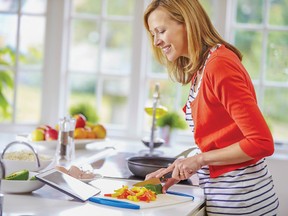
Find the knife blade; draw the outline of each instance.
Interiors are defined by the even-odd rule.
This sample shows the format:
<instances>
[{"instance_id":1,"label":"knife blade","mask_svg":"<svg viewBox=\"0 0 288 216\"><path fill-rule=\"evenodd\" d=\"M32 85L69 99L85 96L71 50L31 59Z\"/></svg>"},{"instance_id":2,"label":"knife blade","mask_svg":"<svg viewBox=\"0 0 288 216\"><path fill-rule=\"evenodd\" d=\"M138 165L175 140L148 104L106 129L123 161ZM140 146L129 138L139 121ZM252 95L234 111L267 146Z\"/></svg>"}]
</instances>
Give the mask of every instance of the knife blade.
<instances>
[{"instance_id":1,"label":"knife blade","mask_svg":"<svg viewBox=\"0 0 288 216\"><path fill-rule=\"evenodd\" d=\"M142 187L148 184L156 185L161 184L161 182L159 178L151 178L151 179L143 181L133 184L133 186Z\"/></svg>"}]
</instances>

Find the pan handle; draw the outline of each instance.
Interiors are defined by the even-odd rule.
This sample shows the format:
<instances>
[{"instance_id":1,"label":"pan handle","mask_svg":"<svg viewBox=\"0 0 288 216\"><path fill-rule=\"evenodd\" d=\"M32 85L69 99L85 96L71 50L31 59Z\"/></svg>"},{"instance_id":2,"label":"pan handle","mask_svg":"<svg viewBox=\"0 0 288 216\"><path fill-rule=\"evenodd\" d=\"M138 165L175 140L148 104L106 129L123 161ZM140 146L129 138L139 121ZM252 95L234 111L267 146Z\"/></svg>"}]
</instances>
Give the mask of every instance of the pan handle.
<instances>
[{"instance_id":1,"label":"pan handle","mask_svg":"<svg viewBox=\"0 0 288 216\"><path fill-rule=\"evenodd\" d=\"M189 153L198 148L199 147L193 146L195 147L192 147L182 152L176 156L174 157L176 158L180 158L178 157L184 156L186 158L189 154Z\"/></svg>"}]
</instances>

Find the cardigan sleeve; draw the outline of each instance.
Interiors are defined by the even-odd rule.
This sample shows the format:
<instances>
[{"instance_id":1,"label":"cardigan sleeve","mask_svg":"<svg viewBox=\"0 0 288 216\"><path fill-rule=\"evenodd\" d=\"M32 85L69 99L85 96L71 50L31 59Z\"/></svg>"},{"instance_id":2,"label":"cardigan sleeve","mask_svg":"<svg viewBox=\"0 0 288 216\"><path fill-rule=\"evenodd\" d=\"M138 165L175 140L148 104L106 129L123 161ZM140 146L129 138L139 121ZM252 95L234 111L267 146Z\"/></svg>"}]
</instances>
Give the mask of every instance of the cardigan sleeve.
<instances>
[{"instance_id":1,"label":"cardigan sleeve","mask_svg":"<svg viewBox=\"0 0 288 216\"><path fill-rule=\"evenodd\" d=\"M274 153L274 145L272 135L257 104L255 91L253 85L249 76L239 60L235 58L227 58L222 56L210 60L215 62L210 64L210 70L214 73L209 73L209 77L212 91L239 128L242 133L243 133L244 139L240 141L240 147L246 154L253 158L265 157Z\"/></svg>"}]
</instances>

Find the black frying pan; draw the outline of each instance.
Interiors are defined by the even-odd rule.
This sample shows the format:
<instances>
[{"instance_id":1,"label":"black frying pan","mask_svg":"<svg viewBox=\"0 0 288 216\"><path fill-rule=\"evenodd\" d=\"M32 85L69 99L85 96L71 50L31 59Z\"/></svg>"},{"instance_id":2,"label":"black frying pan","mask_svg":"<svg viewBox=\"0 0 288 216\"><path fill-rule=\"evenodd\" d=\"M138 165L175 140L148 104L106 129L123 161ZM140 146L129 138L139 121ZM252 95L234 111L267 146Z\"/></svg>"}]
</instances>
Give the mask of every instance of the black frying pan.
<instances>
[{"instance_id":1,"label":"black frying pan","mask_svg":"<svg viewBox=\"0 0 288 216\"><path fill-rule=\"evenodd\" d=\"M196 149L196 147L192 147L184 151L175 157L166 157L146 156L142 156L132 157L127 160L129 170L136 176L140 177L144 177L148 174L153 172L161 168L166 168L171 164L178 158L182 156L187 157L188 154L192 151ZM166 176L164 177L168 177L170 176Z\"/></svg>"},{"instance_id":2,"label":"black frying pan","mask_svg":"<svg viewBox=\"0 0 288 216\"><path fill-rule=\"evenodd\" d=\"M144 177L148 174L153 172L161 168L166 168L176 160L176 158L162 157L148 157L142 156L144 157L132 157L128 159L128 167L129 169L135 176Z\"/></svg>"}]
</instances>

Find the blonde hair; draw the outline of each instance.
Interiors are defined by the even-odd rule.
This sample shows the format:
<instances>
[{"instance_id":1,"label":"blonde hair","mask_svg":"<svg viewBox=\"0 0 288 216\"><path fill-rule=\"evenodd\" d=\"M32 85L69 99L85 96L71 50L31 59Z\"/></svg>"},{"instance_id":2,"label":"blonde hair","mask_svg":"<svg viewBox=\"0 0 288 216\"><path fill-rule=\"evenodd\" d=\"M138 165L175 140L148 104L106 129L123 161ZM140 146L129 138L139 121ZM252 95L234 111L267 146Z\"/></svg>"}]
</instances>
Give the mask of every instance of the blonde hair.
<instances>
[{"instance_id":1,"label":"blonde hair","mask_svg":"<svg viewBox=\"0 0 288 216\"><path fill-rule=\"evenodd\" d=\"M159 63L166 66L170 77L178 82L182 84L186 84L190 83L193 76L203 65L206 58L209 52L209 49L217 44L223 44L237 55L240 60L242 60L242 55L238 49L224 40L215 29L209 17L201 5L197 0L153 0L147 7L144 13L144 24L149 36L154 56ZM150 14L159 7L165 9L172 20L174 20L185 25L187 33L188 53L189 58L181 56L173 62L170 62L158 47L154 46L153 42L153 38L149 30L148 19Z\"/></svg>"}]
</instances>

